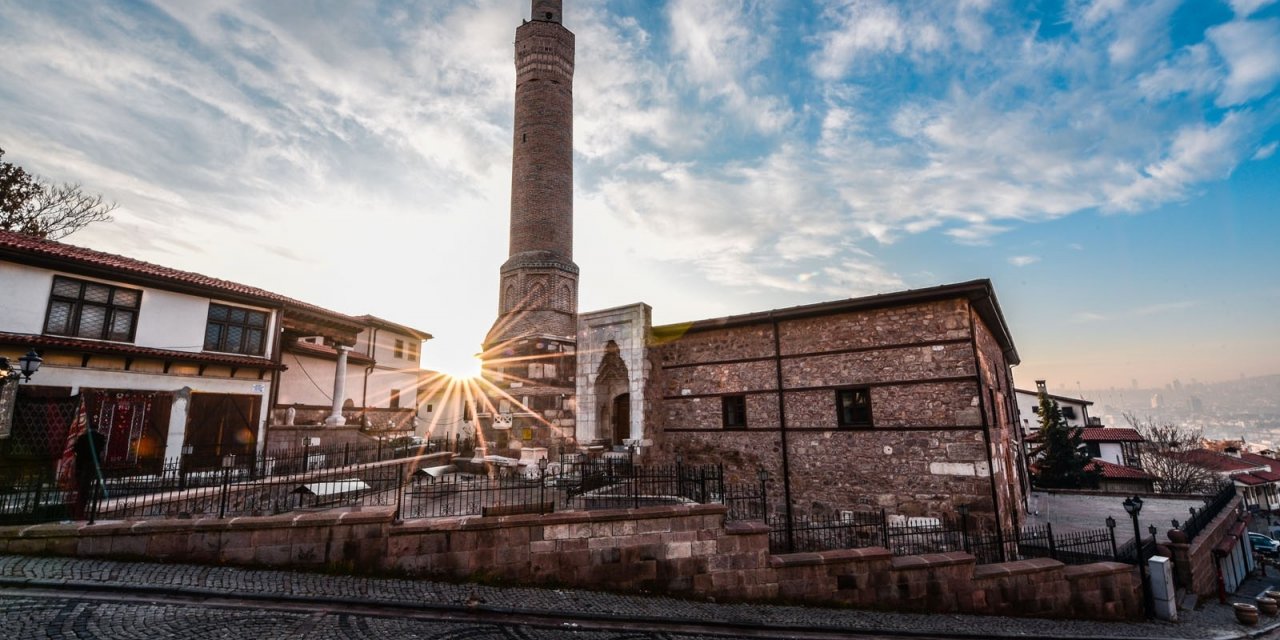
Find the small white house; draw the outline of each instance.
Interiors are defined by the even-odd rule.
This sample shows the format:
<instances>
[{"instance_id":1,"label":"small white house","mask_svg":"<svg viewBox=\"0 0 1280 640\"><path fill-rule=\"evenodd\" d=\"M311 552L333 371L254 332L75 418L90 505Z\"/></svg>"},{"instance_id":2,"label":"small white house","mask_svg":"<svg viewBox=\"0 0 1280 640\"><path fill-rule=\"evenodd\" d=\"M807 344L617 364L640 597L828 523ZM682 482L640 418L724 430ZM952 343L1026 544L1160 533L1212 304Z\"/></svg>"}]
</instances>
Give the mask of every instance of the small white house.
<instances>
[{"instance_id":1,"label":"small white house","mask_svg":"<svg viewBox=\"0 0 1280 640\"><path fill-rule=\"evenodd\" d=\"M1045 381L1037 380L1037 391L1031 391L1020 389L1015 389L1015 393L1019 417L1019 423L1022 428L1024 435L1030 435L1040 430L1039 405L1039 393L1045 389ZM1085 399L1049 394L1045 391L1049 398L1057 402L1063 416L1069 426L1078 427L1100 426L1100 420L1089 417L1089 409L1094 403Z\"/></svg>"},{"instance_id":2,"label":"small white house","mask_svg":"<svg viewBox=\"0 0 1280 640\"><path fill-rule=\"evenodd\" d=\"M83 405L93 426L107 437L107 464L128 465L187 455L217 459L229 454L247 455L260 451L266 439L267 415L281 378L280 343L301 331L324 333L331 342L353 344L360 325L355 319L253 287L71 245L0 230L0 353L13 359L35 348L45 362L35 378L20 385L5 450L10 455L34 460L60 456L70 418ZM333 376L317 383L336 384Z\"/></svg>"}]
</instances>

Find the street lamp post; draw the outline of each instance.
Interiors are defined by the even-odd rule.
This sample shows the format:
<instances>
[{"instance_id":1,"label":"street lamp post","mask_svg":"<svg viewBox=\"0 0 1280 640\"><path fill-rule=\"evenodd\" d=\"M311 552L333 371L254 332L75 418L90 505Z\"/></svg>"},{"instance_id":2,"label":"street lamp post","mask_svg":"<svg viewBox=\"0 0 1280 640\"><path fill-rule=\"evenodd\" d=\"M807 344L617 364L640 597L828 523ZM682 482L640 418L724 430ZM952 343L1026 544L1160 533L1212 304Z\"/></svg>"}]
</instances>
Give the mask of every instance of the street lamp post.
<instances>
[{"instance_id":1,"label":"street lamp post","mask_svg":"<svg viewBox=\"0 0 1280 640\"><path fill-rule=\"evenodd\" d=\"M1147 573L1143 548L1144 547L1139 524L1139 517L1143 504L1141 497L1134 495L1123 502L1124 509L1131 517L1134 529L1135 553L1136 562L1138 566L1143 590L1143 602L1145 611L1149 617L1151 613L1150 598L1150 585Z\"/></svg>"}]
</instances>

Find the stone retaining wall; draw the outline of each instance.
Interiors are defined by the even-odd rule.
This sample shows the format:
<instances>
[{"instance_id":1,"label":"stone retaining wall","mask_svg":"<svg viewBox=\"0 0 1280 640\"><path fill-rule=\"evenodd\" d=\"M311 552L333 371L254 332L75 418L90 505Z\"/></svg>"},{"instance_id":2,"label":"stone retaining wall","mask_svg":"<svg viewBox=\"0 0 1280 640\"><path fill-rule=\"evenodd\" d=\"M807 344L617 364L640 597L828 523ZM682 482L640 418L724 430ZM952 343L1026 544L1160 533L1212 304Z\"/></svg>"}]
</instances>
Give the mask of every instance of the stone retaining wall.
<instances>
[{"instance_id":1,"label":"stone retaining wall","mask_svg":"<svg viewBox=\"0 0 1280 640\"><path fill-rule=\"evenodd\" d=\"M1189 543L1168 543L1174 562L1174 575L1176 585L1202 597L1214 595L1218 590L1218 570L1212 550L1230 534L1232 527L1238 520L1238 509L1242 498L1237 496Z\"/></svg>"},{"instance_id":2,"label":"stone retaining wall","mask_svg":"<svg viewBox=\"0 0 1280 640\"><path fill-rule=\"evenodd\" d=\"M719 504L537 515L441 518L394 523L391 509L377 508L351 512L317 512L272 517L53 524L0 528L0 553L67 555L269 567L289 567L502 581L613 590L642 590L730 600L783 601L812 604L839 604L876 609L1106 619L1135 619L1141 616L1140 585L1132 566L1112 563L1067 567L1055 560L1041 559L980 566L965 552L894 558L887 549L873 548L770 556L767 527L762 523L724 523L725 507Z\"/></svg>"}]
</instances>

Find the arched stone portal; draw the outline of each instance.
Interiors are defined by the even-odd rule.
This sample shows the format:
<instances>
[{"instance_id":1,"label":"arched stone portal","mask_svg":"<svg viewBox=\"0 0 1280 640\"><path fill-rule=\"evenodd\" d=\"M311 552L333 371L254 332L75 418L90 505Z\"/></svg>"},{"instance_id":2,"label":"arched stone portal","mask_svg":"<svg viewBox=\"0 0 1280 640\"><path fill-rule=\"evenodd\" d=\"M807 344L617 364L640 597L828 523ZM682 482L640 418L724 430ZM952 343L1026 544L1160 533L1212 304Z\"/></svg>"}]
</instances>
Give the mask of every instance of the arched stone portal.
<instances>
[{"instance_id":1,"label":"arched stone portal","mask_svg":"<svg viewBox=\"0 0 1280 640\"><path fill-rule=\"evenodd\" d=\"M597 425L596 440L606 442L612 446L622 445L623 441L631 438L630 401L628 369L619 354L619 348L615 341L611 340L605 345L605 352L596 375L595 394Z\"/></svg>"}]
</instances>

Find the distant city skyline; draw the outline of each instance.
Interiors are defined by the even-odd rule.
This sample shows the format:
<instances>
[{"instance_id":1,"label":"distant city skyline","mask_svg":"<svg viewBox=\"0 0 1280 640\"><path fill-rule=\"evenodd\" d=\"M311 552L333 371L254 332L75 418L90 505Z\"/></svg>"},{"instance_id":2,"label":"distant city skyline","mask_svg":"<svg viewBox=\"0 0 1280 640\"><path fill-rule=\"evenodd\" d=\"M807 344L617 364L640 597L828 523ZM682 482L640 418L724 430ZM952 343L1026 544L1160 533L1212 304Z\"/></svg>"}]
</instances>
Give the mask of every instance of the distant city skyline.
<instances>
[{"instance_id":1,"label":"distant city skyline","mask_svg":"<svg viewBox=\"0 0 1280 640\"><path fill-rule=\"evenodd\" d=\"M575 260L581 268L581 311L643 301L653 306L655 323L676 322L991 277L1023 362L1013 370L1020 389L1046 378L1052 389L1102 388L1280 374L1280 215L1280 5L1275 0L992 2L565 0L565 25L578 36L575 87ZM165 2L7 3L0 6L6 61L0 68L0 142L7 159L52 179L75 181L120 203L116 223L88 228L68 242L255 285L343 312L376 314L435 334L422 353L425 367L466 370L497 310L497 269L506 256L514 73L510 35L530 9L527 0L403 3Z\"/></svg>"}]
</instances>

